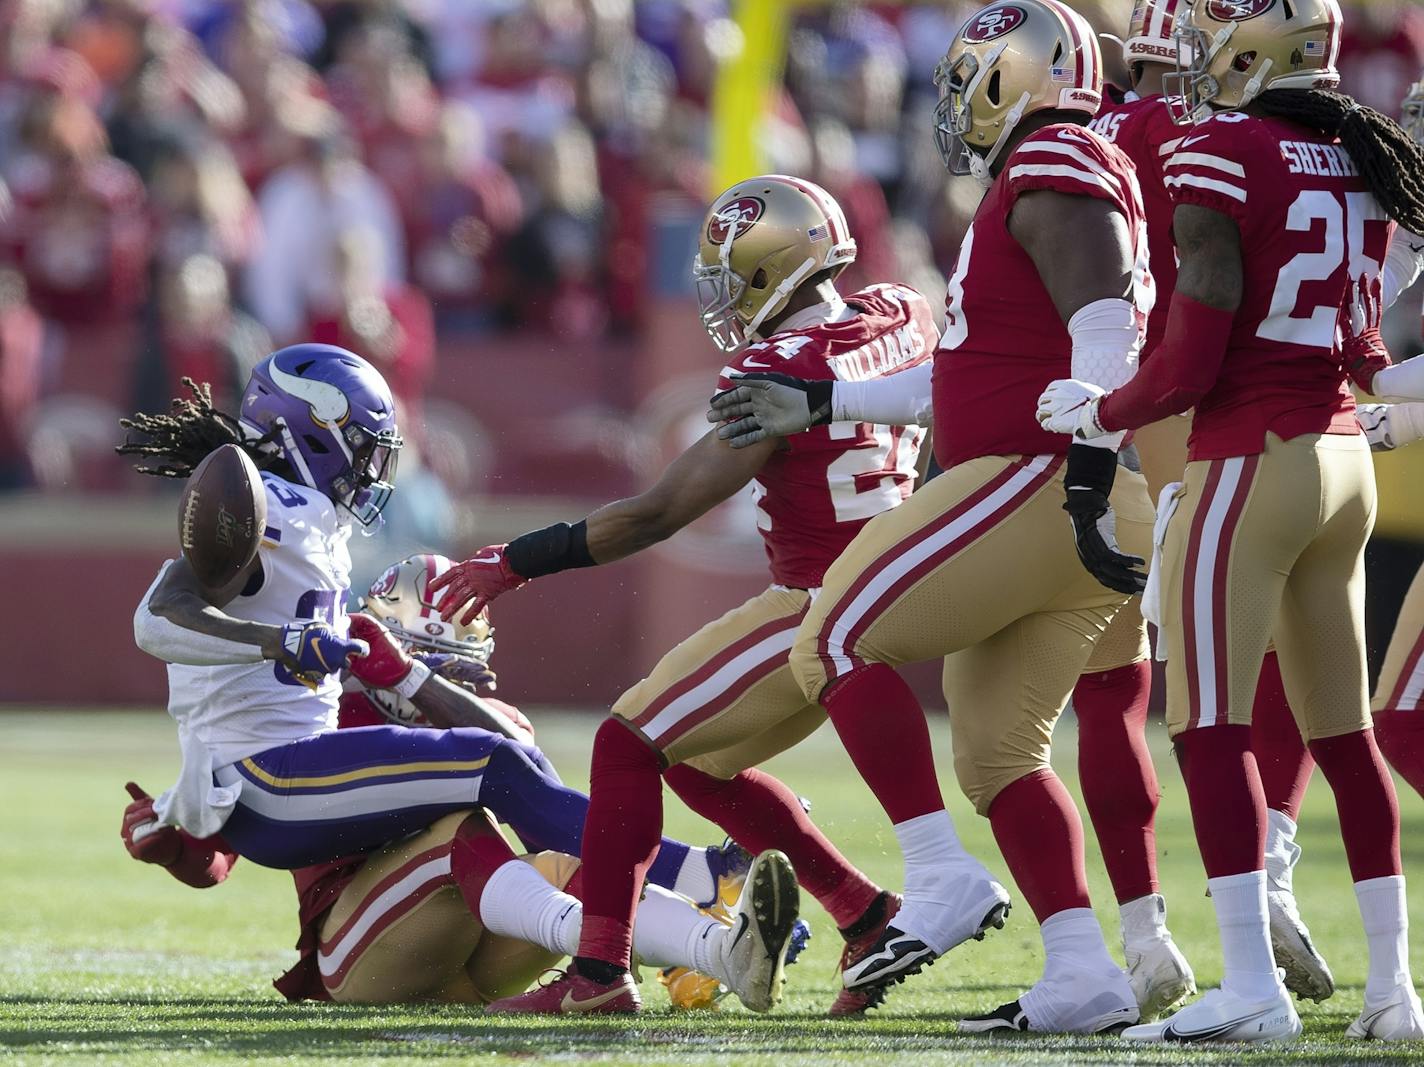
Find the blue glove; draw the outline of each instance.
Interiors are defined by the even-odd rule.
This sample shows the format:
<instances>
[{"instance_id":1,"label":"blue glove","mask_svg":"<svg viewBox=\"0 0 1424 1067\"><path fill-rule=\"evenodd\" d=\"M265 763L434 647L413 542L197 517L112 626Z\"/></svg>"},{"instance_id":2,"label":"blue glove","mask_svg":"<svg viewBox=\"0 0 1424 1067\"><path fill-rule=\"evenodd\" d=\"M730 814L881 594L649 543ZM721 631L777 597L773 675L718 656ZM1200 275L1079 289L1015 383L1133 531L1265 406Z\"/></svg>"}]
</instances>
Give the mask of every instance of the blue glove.
<instances>
[{"instance_id":1,"label":"blue glove","mask_svg":"<svg viewBox=\"0 0 1424 1067\"><path fill-rule=\"evenodd\" d=\"M283 626L283 647L294 663L292 673L305 684L316 687L325 677L341 670L351 656L367 655L370 646L364 641L344 638L337 635L328 623L316 621L299 621Z\"/></svg>"}]
</instances>

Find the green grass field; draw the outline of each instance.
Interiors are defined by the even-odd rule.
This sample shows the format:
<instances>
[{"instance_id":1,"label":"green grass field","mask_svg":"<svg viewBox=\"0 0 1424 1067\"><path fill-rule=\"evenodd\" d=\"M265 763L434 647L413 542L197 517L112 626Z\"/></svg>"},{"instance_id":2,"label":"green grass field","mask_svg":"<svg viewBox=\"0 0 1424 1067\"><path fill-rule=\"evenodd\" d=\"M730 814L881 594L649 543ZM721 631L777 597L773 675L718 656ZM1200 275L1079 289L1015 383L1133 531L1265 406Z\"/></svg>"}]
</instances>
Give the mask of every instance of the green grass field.
<instances>
[{"instance_id":1,"label":"green grass field","mask_svg":"<svg viewBox=\"0 0 1424 1067\"><path fill-rule=\"evenodd\" d=\"M714 1014L673 1014L652 978L643 990L651 1010L632 1022L494 1021L468 1008L288 1006L268 984L294 957L294 897L288 875L241 864L224 886L197 892L127 858L117 834L130 777L157 794L177 773L176 743L166 714L0 711L0 1061L62 1064L371 1063L395 1058L506 1061L568 1060L644 1064L826 1065L848 1063L1062 1063L1421 1062L1424 1051L1342 1041L1343 1029L1359 1009L1364 973L1363 942L1327 789L1317 781L1302 819L1305 856L1296 878L1302 908L1335 972L1341 990L1326 1004L1302 1007L1307 1037L1291 1047L1182 1050L1130 1047L1115 1039L969 1039L955 1035L955 1018L1009 1000L1037 977L1041 963L1032 915L1020 906L1004 930L956 951L925 974L896 989L886 1007L867 1022L833 1023L819 1018L837 982L835 932L812 901L806 907L816 938L789 976L786 999L777 1015L758 1018L730 1005ZM770 767L813 801L818 821L852 858L889 886L899 884L899 856L887 825L827 728ZM1219 975L1219 952L1180 782L1158 725L1153 734L1164 790L1158 837L1172 928L1204 983ZM542 742L570 782L584 779L594 717L535 716ZM1414 793L1402 794L1407 870L1415 885L1424 885L1419 846L1424 810ZM968 845L1000 871L1004 870L987 828L954 793L953 812ZM1113 944L1117 937L1116 913L1089 835L1094 898ZM671 802L667 830L692 841L711 841L718 833ZM1059 770L1072 782L1072 724L1060 730ZM1424 909L1415 908L1415 930L1424 930ZM1414 971L1424 971L1416 937ZM951 766L946 745L939 766Z\"/></svg>"}]
</instances>

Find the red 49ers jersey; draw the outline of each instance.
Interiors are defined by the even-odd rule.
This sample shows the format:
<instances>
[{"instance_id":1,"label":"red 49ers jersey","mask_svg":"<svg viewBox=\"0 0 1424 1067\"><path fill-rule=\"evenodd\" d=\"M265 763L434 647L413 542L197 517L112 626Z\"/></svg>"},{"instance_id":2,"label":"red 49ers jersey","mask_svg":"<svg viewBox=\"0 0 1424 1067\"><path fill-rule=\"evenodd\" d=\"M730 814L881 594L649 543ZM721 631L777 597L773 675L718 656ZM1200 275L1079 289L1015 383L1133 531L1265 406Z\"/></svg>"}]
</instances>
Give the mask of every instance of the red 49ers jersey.
<instances>
[{"instance_id":1,"label":"red 49ers jersey","mask_svg":"<svg viewBox=\"0 0 1424 1067\"><path fill-rule=\"evenodd\" d=\"M824 572L870 518L900 504L912 491L923 432L919 427L897 427L859 423L832 423L786 438L782 449L772 454L753 482L759 528L775 583L796 588L819 588ZM926 298L908 286L874 285L845 299L850 315L842 320L787 330L743 348L719 376L718 389L732 388L737 374L771 371L804 379L860 381L900 372L929 360L939 336Z\"/></svg>"},{"instance_id":2,"label":"red 49ers jersey","mask_svg":"<svg viewBox=\"0 0 1424 1067\"><path fill-rule=\"evenodd\" d=\"M1175 290L1177 264L1172 232L1173 203L1164 183L1164 163L1188 131L1174 123L1161 94L1142 98L1130 93L1120 99L1105 95L1105 106L1088 126L1122 150L1135 165L1145 213L1150 267L1159 298L1149 319L1142 354L1142 363L1146 362L1164 334L1170 294Z\"/></svg>"},{"instance_id":3,"label":"red 49ers jersey","mask_svg":"<svg viewBox=\"0 0 1424 1067\"><path fill-rule=\"evenodd\" d=\"M1268 430L1286 439L1308 433L1356 434L1360 432L1336 343L1336 320L1351 278L1379 275L1392 227L1338 140L1285 121L1225 111L1192 128L1165 164L1165 183L1176 203L1201 205L1235 219L1241 234L1243 291L1218 381L1197 406L1189 447L1190 459L1212 459L1261 453Z\"/></svg>"},{"instance_id":4,"label":"red 49ers jersey","mask_svg":"<svg viewBox=\"0 0 1424 1067\"><path fill-rule=\"evenodd\" d=\"M1133 165L1122 151L1084 126L1058 123L1034 132L1015 148L982 201L964 238L948 284L945 328L933 368L934 447L940 466L947 468L980 456L1062 454L1070 447L1068 435L1046 433L1035 420L1038 397L1052 380L1071 377L1071 339L1029 255L1008 231L1008 217L1019 195L1040 189L1109 200L1126 219L1135 254L1133 300L1144 328L1156 295L1149 269L1144 209Z\"/></svg>"}]
</instances>

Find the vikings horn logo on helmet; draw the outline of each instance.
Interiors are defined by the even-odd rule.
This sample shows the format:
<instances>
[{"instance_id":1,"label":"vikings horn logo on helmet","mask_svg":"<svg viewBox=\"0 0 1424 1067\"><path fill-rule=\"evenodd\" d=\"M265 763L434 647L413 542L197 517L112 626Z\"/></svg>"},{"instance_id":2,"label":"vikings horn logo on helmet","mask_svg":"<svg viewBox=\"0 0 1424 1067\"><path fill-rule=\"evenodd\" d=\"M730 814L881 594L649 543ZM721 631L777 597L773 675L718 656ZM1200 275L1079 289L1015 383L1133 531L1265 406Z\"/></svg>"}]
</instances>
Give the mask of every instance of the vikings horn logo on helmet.
<instances>
[{"instance_id":1,"label":"vikings horn logo on helmet","mask_svg":"<svg viewBox=\"0 0 1424 1067\"><path fill-rule=\"evenodd\" d=\"M1020 26L1027 18L1026 10L1016 5L1010 4L984 11L969 21L962 34L964 40L979 43L995 39Z\"/></svg>"},{"instance_id":2,"label":"vikings horn logo on helmet","mask_svg":"<svg viewBox=\"0 0 1424 1067\"><path fill-rule=\"evenodd\" d=\"M1208 5L1208 13L1217 20L1237 22L1247 20L1263 14L1274 6L1277 0L1212 0Z\"/></svg>"},{"instance_id":3,"label":"vikings horn logo on helmet","mask_svg":"<svg viewBox=\"0 0 1424 1067\"><path fill-rule=\"evenodd\" d=\"M323 425L338 425L346 419L350 409L349 401L344 392L335 384L287 373L274 360L270 365L268 373L277 386L292 396L305 401L310 405L312 418Z\"/></svg>"},{"instance_id":4,"label":"vikings horn logo on helmet","mask_svg":"<svg viewBox=\"0 0 1424 1067\"><path fill-rule=\"evenodd\" d=\"M707 234L708 240L718 245L741 236L761 217L765 210L765 204L759 197L745 196L726 205L708 221Z\"/></svg>"}]
</instances>

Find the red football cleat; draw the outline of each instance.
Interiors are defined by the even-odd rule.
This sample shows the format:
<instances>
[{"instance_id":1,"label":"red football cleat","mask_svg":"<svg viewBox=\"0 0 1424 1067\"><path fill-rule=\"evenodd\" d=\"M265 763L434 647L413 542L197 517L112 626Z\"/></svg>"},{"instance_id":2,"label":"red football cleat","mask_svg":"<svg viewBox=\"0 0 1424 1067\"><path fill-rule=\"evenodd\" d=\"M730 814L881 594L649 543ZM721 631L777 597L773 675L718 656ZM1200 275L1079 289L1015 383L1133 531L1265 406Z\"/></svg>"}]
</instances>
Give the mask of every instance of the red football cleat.
<instances>
[{"instance_id":1,"label":"red football cleat","mask_svg":"<svg viewBox=\"0 0 1424 1067\"><path fill-rule=\"evenodd\" d=\"M899 912L902 902L902 896L889 892L886 896L885 909L881 921L847 942L844 947L839 966L838 975L861 960L877 943L892 919ZM870 1008L878 1006L888 991L887 985L878 988L850 990L844 988L840 989L828 1012L829 1017L844 1017L861 1015Z\"/></svg>"},{"instance_id":2,"label":"red football cleat","mask_svg":"<svg viewBox=\"0 0 1424 1067\"><path fill-rule=\"evenodd\" d=\"M641 1011L642 1002L631 974L624 972L619 979L607 984L600 983L569 970L560 972L555 980L522 994L494 1001L485 1008L487 1013L567 1014L573 1013L630 1014Z\"/></svg>"}]
</instances>

